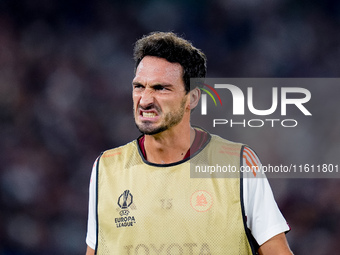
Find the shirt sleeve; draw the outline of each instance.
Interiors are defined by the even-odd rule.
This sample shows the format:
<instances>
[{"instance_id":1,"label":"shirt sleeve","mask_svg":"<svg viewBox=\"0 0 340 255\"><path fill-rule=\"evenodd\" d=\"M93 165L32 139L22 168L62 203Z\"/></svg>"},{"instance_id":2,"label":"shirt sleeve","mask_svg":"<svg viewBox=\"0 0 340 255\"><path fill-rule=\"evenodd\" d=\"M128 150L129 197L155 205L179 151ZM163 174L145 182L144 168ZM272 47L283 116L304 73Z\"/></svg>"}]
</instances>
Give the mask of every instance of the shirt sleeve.
<instances>
[{"instance_id":1,"label":"shirt sleeve","mask_svg":"<svg viewBox=\"0 0 340 255\"><path fill-rule=\"evenodd\" d=\"M260 246L271 238L278 234L289 231L290 228L278 207L275 201L272 190L266 177L257 170L256 175L251 171L244 173L243 186L244 193L243 194L245 214L247 219L247 225L256 241ZM243 167L250 166L257 166L261 169L261 163L254 151L247 147L245 147L243 154Z\"/></svg>"},{"instance_id":2,"label":"shirt sleeve","mask_svg":"<svg viewBox=\"0 0 340 255\"><path fill-rule=\"evenodd\" d=\"M94 164L94 165L92 169L91 178L89 188L89 195L88 216L88 223L87 228L86 243L90 248L95 249L96 243L96 182L97 184L96 177L97 159Z\"/></svg>"}]
</instances>

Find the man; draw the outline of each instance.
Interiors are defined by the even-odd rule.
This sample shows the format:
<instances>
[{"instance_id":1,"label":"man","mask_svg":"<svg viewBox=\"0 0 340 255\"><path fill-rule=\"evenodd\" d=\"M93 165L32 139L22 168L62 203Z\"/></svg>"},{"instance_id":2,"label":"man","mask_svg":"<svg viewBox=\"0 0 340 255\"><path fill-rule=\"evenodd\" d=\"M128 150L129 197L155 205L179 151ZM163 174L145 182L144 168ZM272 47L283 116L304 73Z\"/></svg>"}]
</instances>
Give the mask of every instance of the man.
<instances>
[{"instance_id":1,"label":"man","mask_svg":"<svg viewBox=\"0 0 340 255\"><path fill-rule=\"evenodd\" d=\"M136 254L257 254L292 254L288 246L284 233L289 231L289 227L277 207L267 180L263 178L190 178L190 161L215 162L233 165L240 168L240 164L251 166L260 165L260 161L251 149L240 144L230 142L198 128L193 128L190 123L190 112L197 106L200 96L200 91L197 87L190 90L190 77L206 77L206 59L204 54L190 43L172 33L163 33L157 32L144 37L136 42L134 53L136 64L135 76L133 80L133 98L135 123L142 134L138 139L123 146L104 152L96 161L92 172L90 188L88 229L86 241L88 246L86 254Z\"/></svg>"}]
</instances>

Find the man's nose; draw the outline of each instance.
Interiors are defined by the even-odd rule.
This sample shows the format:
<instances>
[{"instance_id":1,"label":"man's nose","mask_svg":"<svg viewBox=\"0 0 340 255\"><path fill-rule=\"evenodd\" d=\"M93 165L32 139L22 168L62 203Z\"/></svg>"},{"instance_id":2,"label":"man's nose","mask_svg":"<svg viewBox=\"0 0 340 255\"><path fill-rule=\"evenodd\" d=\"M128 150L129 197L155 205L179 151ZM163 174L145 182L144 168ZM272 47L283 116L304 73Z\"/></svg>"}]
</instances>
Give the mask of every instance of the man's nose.
<instances>
[{"instance_id":1,"label":"man's nose","mask_svg":"<svg viewBox=\"0 0 340 255\"><path fill-rule=\"evenodd\" d=\"M140 101L139 103L141 107L146 108L154 103L154 94L152 90L153 89L146 88L141 95Z\"/></svg>"}]
</instances>

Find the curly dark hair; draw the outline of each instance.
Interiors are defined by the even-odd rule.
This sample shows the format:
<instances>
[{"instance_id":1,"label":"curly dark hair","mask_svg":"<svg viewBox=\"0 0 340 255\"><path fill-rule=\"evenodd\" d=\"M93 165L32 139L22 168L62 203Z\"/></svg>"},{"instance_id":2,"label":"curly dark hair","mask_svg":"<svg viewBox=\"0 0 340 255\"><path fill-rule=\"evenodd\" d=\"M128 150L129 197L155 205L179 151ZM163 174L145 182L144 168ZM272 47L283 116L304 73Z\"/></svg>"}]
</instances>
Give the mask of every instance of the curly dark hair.
<instances>
[{"instance_id":1,"label":"curly dark hair","mask_svg":"<svg viewBox=\"0 0 340 255\"><path fill-rule=\"evenodd\" d=\"M144 36L135 43L134 52L135 68L135 72L141 60L146 56L154 56L166 59L168 61L174 63L179 63L183 68L183 80L185 85L185 89L187 93L190 91L190 78L204 78L206 75L206 57L204 53L200 50L196 48L188 41L180 37L172 32L153 32L150 34Z\"/></svg>"}]
</instances>

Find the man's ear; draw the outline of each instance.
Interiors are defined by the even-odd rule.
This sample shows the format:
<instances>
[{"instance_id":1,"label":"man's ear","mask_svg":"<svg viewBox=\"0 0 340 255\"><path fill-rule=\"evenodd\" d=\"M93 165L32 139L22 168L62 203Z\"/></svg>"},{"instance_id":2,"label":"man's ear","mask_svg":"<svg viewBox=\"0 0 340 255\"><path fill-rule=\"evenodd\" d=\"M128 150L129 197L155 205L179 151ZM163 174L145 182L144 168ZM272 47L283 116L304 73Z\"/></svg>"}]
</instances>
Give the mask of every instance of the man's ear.
<instances>
[{"instance_id":1,"label":"man's ear","mask_svg":"<svg viewBox=\"0 0 340 255\"><path fill-rule=\"evenodd\" d=\"M196 87L197 88L192 89L189 93L190 93L189 98L190 96L190 102L188 106L189 109L192 110L196 107L199 101L201 95L201 91L200 89Z\"/></svg>"}]
</instances>

